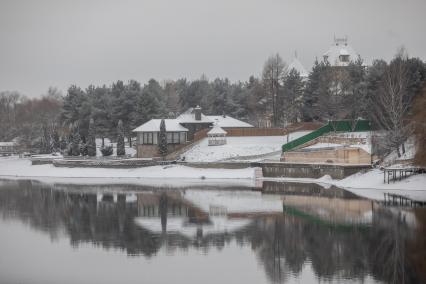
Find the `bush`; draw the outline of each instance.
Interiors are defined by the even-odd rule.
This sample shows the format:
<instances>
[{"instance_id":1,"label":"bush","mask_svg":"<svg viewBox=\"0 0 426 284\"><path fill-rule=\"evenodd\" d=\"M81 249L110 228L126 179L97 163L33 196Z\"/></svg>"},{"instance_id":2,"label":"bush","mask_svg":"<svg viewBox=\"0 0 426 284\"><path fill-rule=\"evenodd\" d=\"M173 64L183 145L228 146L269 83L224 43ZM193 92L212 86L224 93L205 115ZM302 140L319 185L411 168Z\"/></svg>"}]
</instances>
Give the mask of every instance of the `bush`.
<instances>
[{"instance_id":1,"label":"bush","mask_svg":"<svg viewBox=\"0 0 426 284\"><path fill-rule=\"evenodd\" d=\"M103 156L111 156L113 153L113 146L111 145L107 146L106 146L102 148L101 147L101 152Z\"/></svg>"},{"instance_id":2,"label":"bush","mask_svg":"<svg viewBox=\"0 0 426 284\"><path fill-rule=\"evenodd\" d=\"M80 152L82 156L87 156L88 154L88 147L86 143L80 143Z\"/></svg>"}]
</instances>

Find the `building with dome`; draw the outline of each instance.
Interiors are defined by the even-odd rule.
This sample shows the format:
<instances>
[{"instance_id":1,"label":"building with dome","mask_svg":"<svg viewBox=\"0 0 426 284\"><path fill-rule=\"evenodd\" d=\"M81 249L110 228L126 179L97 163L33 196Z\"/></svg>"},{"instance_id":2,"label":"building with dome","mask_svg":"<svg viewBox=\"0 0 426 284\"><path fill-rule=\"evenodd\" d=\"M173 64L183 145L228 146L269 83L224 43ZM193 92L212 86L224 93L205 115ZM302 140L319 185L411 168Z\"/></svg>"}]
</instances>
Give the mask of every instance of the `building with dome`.
<instances>
[{"instance_id":1,"label":"building with dome","mask_svg":"<svg viewBox=\"0 0 426 284\"><path fill-rule=\"evenodd\" d=\"M356 61L359 55L348 43L347 37L339 38L334 37L334 43L328 50L328 51L323 54L323 60L329 62L331 66L336 67L343 67L348 66L351 61Z\"/></svg>"}]
</instances>

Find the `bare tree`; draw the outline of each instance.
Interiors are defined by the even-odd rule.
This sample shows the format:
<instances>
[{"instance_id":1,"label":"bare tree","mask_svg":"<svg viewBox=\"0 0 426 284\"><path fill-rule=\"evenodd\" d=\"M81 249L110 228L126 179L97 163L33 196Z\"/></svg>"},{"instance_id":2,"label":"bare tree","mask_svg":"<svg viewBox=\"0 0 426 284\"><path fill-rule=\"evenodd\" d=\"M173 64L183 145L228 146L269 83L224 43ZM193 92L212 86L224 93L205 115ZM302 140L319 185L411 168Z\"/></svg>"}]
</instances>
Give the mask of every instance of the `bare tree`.
<instances>
[{"instance_id":1,"label":"bare tree","mask_svg":"<svg viewBox=\"0 0 426 284\"><path fill-rule=\"evenodd\" d=\"M270 110L272 117L272 124L274 127L277 126L278 121L278 117L277 98L279 94L281 86L287 71L286 64L282 59L278 53L276 55L270 56L267 60L264 65L262 76L263 83L266 91L266 95L269 97L270 103Z\"/></svg>"},{"instance_id":2,"label":"bare tree","mask_svg":"<svg viewBox=\"0 0 426 284\"><path fill-rule=\"evenodd\" d=\"M380 88L375 99L375 111L372 115L377 124L382 128L387 131L387 148L390 150L397 150L398 156L402 156L399 149L402 145L403 154L405 152L404 143L413 132L411 123L406 119L411 106L413 97L408 90L408 72L406 63L407 61L407 55L402 51L400 51L387 67L382 80Z\"/></svg>"}]
</instances>

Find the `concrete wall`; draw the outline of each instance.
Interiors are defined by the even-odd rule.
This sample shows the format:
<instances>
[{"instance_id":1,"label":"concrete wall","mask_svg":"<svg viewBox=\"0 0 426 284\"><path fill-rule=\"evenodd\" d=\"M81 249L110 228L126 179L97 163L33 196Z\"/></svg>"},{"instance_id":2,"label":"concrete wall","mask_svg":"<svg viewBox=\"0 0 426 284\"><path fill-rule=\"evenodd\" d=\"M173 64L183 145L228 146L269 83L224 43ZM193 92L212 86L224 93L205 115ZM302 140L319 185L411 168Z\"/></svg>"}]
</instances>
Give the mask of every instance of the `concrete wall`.
<instances>
[{"instance_id":1,"label":"concrete wall","mask_svg":"<svg viewBox=\"0 0 426 284\"><path fill-rule=\"evenodd\" d=\"M153 166L157 165L157 162L152 160L140 160L118 159L86 159L88 160L83 159L79 160L73 159L57 159L52 161L55 167L66 167L70 168L74 167L103 168L129 168L146 167Z\"/></svg>"},{"instance_id":2,"label":"concrete wall","mask_svg":"<svg viewBox=\"0 0 426 284\"><path fill-rule=\"evenodd\" d=\"M321 164L310 164L288 163L259 163L258 166L262 167L263 177L283 177L306 178L319 178L325 175L330 175L334 179L342 179L348 176L363 170L371 168L371 165L343 165Z\"/></svg>"},{"instance_id":3,"label":"concrete wall","mask_svg":"<svg viewBox=\"0 0 426 284\"><path fill-rule=\"evenodd\" d=\"M324 163L347 164L371 164L371 157L369 153L360 148L340 147L342 148L330 149L311 149L308 151L290 151L284 153L281 160L285 162L294 163Z\"/></svg>"}]
</instances>

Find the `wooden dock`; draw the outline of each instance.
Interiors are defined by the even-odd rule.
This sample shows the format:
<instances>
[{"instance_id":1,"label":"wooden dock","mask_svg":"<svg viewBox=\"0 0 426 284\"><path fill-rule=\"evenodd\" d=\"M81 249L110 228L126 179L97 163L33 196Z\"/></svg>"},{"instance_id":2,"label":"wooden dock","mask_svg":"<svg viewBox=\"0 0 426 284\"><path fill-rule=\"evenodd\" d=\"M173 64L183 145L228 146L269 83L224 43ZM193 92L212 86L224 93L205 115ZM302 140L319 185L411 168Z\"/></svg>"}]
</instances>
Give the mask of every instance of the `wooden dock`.
<instances>
[{"instance_id":1,"label":"wooden dock","mask_svg":"<svg viewBox=\"0 0 426 284\"><path fill-rule=\"evenodd\" d=\"M413 167L397 168L388 167L390 168L384 168L383 172L384 174L384 183L390 183L390 181L394 182L399 181L413 175L420 173L421 168L417 167Z\"/></svg>"},{"instance_id":2,"label":"wooden dock","mask_svg":"<svg viewBox=\"0 0 426 284\"><path fill-rule=\"evenodd\" d=\"M426 201L424 201L414 200L406 196L395 194L388 193L384 193L384 205L387 206L395 206L416 207L422 207L426 206Z\"/></svg>"}]
</instances>

